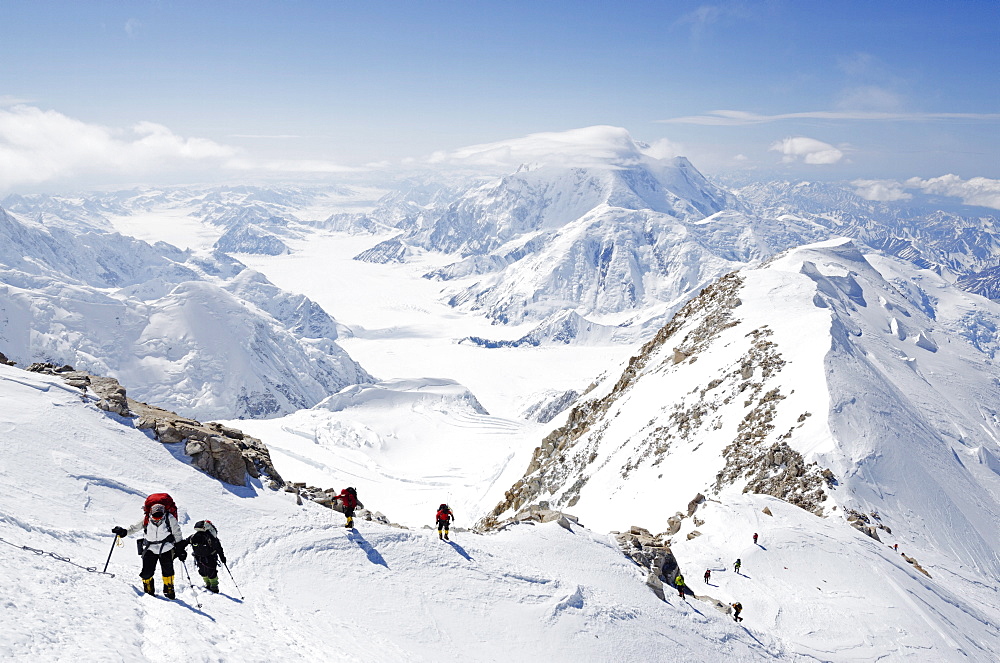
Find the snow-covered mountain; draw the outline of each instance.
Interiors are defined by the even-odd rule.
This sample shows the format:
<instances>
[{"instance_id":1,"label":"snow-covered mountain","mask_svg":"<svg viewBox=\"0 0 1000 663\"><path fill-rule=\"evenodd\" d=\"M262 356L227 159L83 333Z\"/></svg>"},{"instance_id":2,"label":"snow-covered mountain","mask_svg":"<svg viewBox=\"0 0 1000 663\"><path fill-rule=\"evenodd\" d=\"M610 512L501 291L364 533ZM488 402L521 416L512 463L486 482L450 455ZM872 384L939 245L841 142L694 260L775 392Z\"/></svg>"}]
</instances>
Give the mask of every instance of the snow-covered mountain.
<instances>
[{"instance_id":1,"label":"snow-covered mountain","mask_svg":"<svg viewBox=\"0 0 1000 663\"><path fill-rule=\"evenodd\" d=\"M482 524L491 526L542 500L602 529L638 522L672 533L675 555L699 554L707 563L718 555L699 536L710 533L716 545L734 525L747 533L773 525L755 514L747 495L770 495L798 506L823 529L828 521L848 530L843 516L863 514L873 535L898 546L934 578L922 588L901 589L894 578L895 557L881 553L865 562L875 570L859 587L864 593L918 595L932 614L946 615L957 596L973 597L979 608L964 611L972 623L939 631L948 640L995 641L995 588L1000 575L1000 382L996 363L997 339L979 334L1000 324L1000 304L957 289L931 270L921 270L902 260L862 253L849 240L834 240L787 251L759 268L736 271L704 290L630 360L626 368L589 391L536 449L526 471ZM805 643L823 628L823 616L807 611L793 625ZM872 625L860 618L858 626L876 639L888 637L883 620ZM695 511L698 494L708 497L709 509ZM734 511L742 511L746 522L733 522ZM874 608L862 612L881 619Z\"/></svg>"},{"instance_id":2,"label":"snow-covered mountain","mask_svg":"<svg viewBox=\"0 0 1000 663\"><path fill-rule=\"evenodd\" d=\"M70 365L96 374L112 376L128 386L134 398L158 402L173 410L201 418L270 417L312 405L345 386L373 379L337 345L338 325L323 309L305 297L281 291L263 276L222 253L182 251L164 243L152 245L119 234L92 230L84 232L20 220L0 209L0 344L4 353L21 364L39 361Z\"/></svg>"},{"instance_id":3,"label":"snow-covered mountain","mask_svg":"<svg viewBox=\"0 0 1000 663\"><path fill-rule=\"evenodd\" d=\"M499 323L540 322L541 328L532 334L535 340L552 336L543 328L565 323L550 319L571 310L591 323L645 327L653 316L660 322L702 286L737 266L769 256L779 250L827 235L810 222L767 224L748 214L733 196L708 182L685 158L661 160L647 158L636 162L583 168L547 167L525 169L469 190L448 205L425 210L415 226L359 255L359 259L378 262L406 260L417 251L438 251L459 259L426 275L452 284L451 305L480 313Z\"/></svg>"},{"instance_id":4,"label":"snow-covered mountain","mask_svg":"<svg viewBox=\"0 0 1000 663\"><path fill-rule=\"evenodd\" d=\"M860 195L854 186L844 183L800 182L768 182L747 184L734 191L757 215L766 218L808 220L828 228L833 234L851 237L881 252L901 258L921 267L933 269L957 282L964 289L993 299L1000 290L997 269L1000 264L1000 220L994 210L959 204L941 197L918 194L902 201L884 202L867 200Z\"/></svg>"},{"instance_id":5,"label":"snow-covered mountain","mask_svg":"<svg viewBox=\"0 0 1000 663\"><path fill-rule=\"evenodd\" d=\"M1000 488L994 459L1000 454L1000 384L995 363L999 340L976 332L1000 325L1000 304L959 290L929 270L919 270L901 260L863 254L848 240L834 240L785 252L762 267L731 273L696 297L631 360L623 373L610 375L567 414L567 420L544 441L514 496L494 513L497 517L538 498L551 500L554 506L571 506L590 520L612 528L618 508L639 509L650 489L684 505L696 492L719 492L733 487L777 496L826 516L834 506L856 505L901 519L922 509L921 519L909 524L918 540L937 541L936 513L967 514L962 536L982 540L980 552L962 561L999 574L995 523L1000 516L1000 503L984 508ZM665 471L679 464L686 468L683 478ZM924 477L913 486L910 476Z\"/></svg>"}]
</instances>

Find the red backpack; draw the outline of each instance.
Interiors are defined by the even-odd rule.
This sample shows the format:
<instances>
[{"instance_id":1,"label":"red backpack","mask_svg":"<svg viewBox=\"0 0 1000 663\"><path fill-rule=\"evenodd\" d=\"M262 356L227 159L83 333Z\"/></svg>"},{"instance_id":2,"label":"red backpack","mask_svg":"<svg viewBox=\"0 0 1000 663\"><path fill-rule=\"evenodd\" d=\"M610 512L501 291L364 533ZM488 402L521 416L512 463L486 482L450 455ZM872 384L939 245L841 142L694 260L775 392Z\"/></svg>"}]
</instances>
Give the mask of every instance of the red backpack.
<instances>
[{"instance_id":1,"label":"red backpack","mask_svg":"<svg viewBox=\"0 0 1000 663\"><path fill-rule=\"evenodd\" d=\"M177 518L178 514L176 505L172 497L166 493L155 493L149 495L146 499L143 507L144 515L144 526L148 525L150 511L153 505L157 504L161 504L165 507L167 512Z\"/></svg>"}]
</instances>

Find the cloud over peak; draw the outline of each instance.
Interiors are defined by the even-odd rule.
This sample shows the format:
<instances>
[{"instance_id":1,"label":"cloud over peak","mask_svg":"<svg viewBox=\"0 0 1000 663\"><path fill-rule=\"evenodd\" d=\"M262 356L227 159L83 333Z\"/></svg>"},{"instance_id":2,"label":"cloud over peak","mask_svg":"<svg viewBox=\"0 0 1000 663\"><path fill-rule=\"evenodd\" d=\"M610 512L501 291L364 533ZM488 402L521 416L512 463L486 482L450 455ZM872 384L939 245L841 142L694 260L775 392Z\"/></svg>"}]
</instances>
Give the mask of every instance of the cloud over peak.
<instances>
[{"instance_id":1,"label":"cloud over peak","mask_svg":"<svg viewBox=\"0 0 1000 663\"><path fill-rule=\"evenodd\" d=\"M520 138L469 146L450 151L437 152L430 157L430 163L459 166L512 168L524 164L554 165L571 167L602 166L625 166L647 159L663 159L679 156L679 147L665 139L648 144L635 141L625 128L601 125L565 131L536 133Z\"/></svg>"}]
</instances>

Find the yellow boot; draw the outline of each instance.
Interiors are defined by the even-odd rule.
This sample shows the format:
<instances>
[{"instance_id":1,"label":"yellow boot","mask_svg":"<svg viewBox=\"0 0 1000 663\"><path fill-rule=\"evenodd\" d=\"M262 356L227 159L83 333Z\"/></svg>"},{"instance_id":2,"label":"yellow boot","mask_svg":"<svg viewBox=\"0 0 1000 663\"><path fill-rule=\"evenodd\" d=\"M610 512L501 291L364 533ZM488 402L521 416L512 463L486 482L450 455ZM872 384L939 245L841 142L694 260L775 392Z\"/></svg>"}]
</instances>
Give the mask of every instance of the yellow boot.
<instances>
[{"instance_id":1,"label":"yellow boot","mask_svg":"<svg viewBox=\"0 0 1000 663\"><path fill-rule=\"evenodd\" d=\"M163 591L165 596L170 599L175 599L174 582L174 576L163 576Z\"/></svg>"},{"instance_id":2,"label":"yellow boot","mask_svg":"<svg viewBox=\"0 0 1000 663\"><path fill-rule=\"evenodd\" d=\"M353 528L354 526L353 521L353 517L348 517L347 520L345 527L349 528Z\"/></svg>"},{"instance_id":3,"label":"yellow boot","mask_svg":"<svg viewBox=\"0 0 1000 663\"><path fill-rule=\"evenodd\" d=\"M150 579L141 579L143 584L143 588L146 594L155 595L155 587L153 579L149 578Z\"/></svg>"}]
</instances>

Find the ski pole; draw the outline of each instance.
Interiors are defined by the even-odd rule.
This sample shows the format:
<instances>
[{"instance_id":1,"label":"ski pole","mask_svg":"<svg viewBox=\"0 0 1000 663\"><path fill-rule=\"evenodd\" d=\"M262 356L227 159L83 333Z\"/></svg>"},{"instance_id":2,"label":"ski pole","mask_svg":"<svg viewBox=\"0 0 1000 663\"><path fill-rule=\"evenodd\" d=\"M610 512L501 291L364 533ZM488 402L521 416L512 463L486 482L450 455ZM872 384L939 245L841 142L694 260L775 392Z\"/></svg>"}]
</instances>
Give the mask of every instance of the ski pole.
<instances>
[{"instance_id":1,"label":"ski pole","mask_svg":"<svg viewBox=\"0 0 1000 663\"><path fill-rule=\"evenodd\" d=\"M239 594L241 600L245 600L240 589L233 576L226 562L223 562L224 566L229 574L236 587Z\"/></svg>"},{"instance_id":2,"label":"ski pole","mask_svg":"<svg viewBox=\"0 0 1000 663\"><path fill-rule=\"evenodd\" d=\"M102 573L106 573L111 557L115 548L115 545L119 543L120 537L116 534L113 542L104 568Z\"/></svg>"},{"instance_id":3,"label":"ski pole","mask_svg":"<svg viewBox=\"0 0 1000 663\"><path fill-rule=\"evenodd\" d=\"M197 591L194 586L184 560L181 560L182 566L188 579L191 586L196 599L197 608L201 609L202 607L199 600L197 595Z\"/></svg>"}]
</instances>

